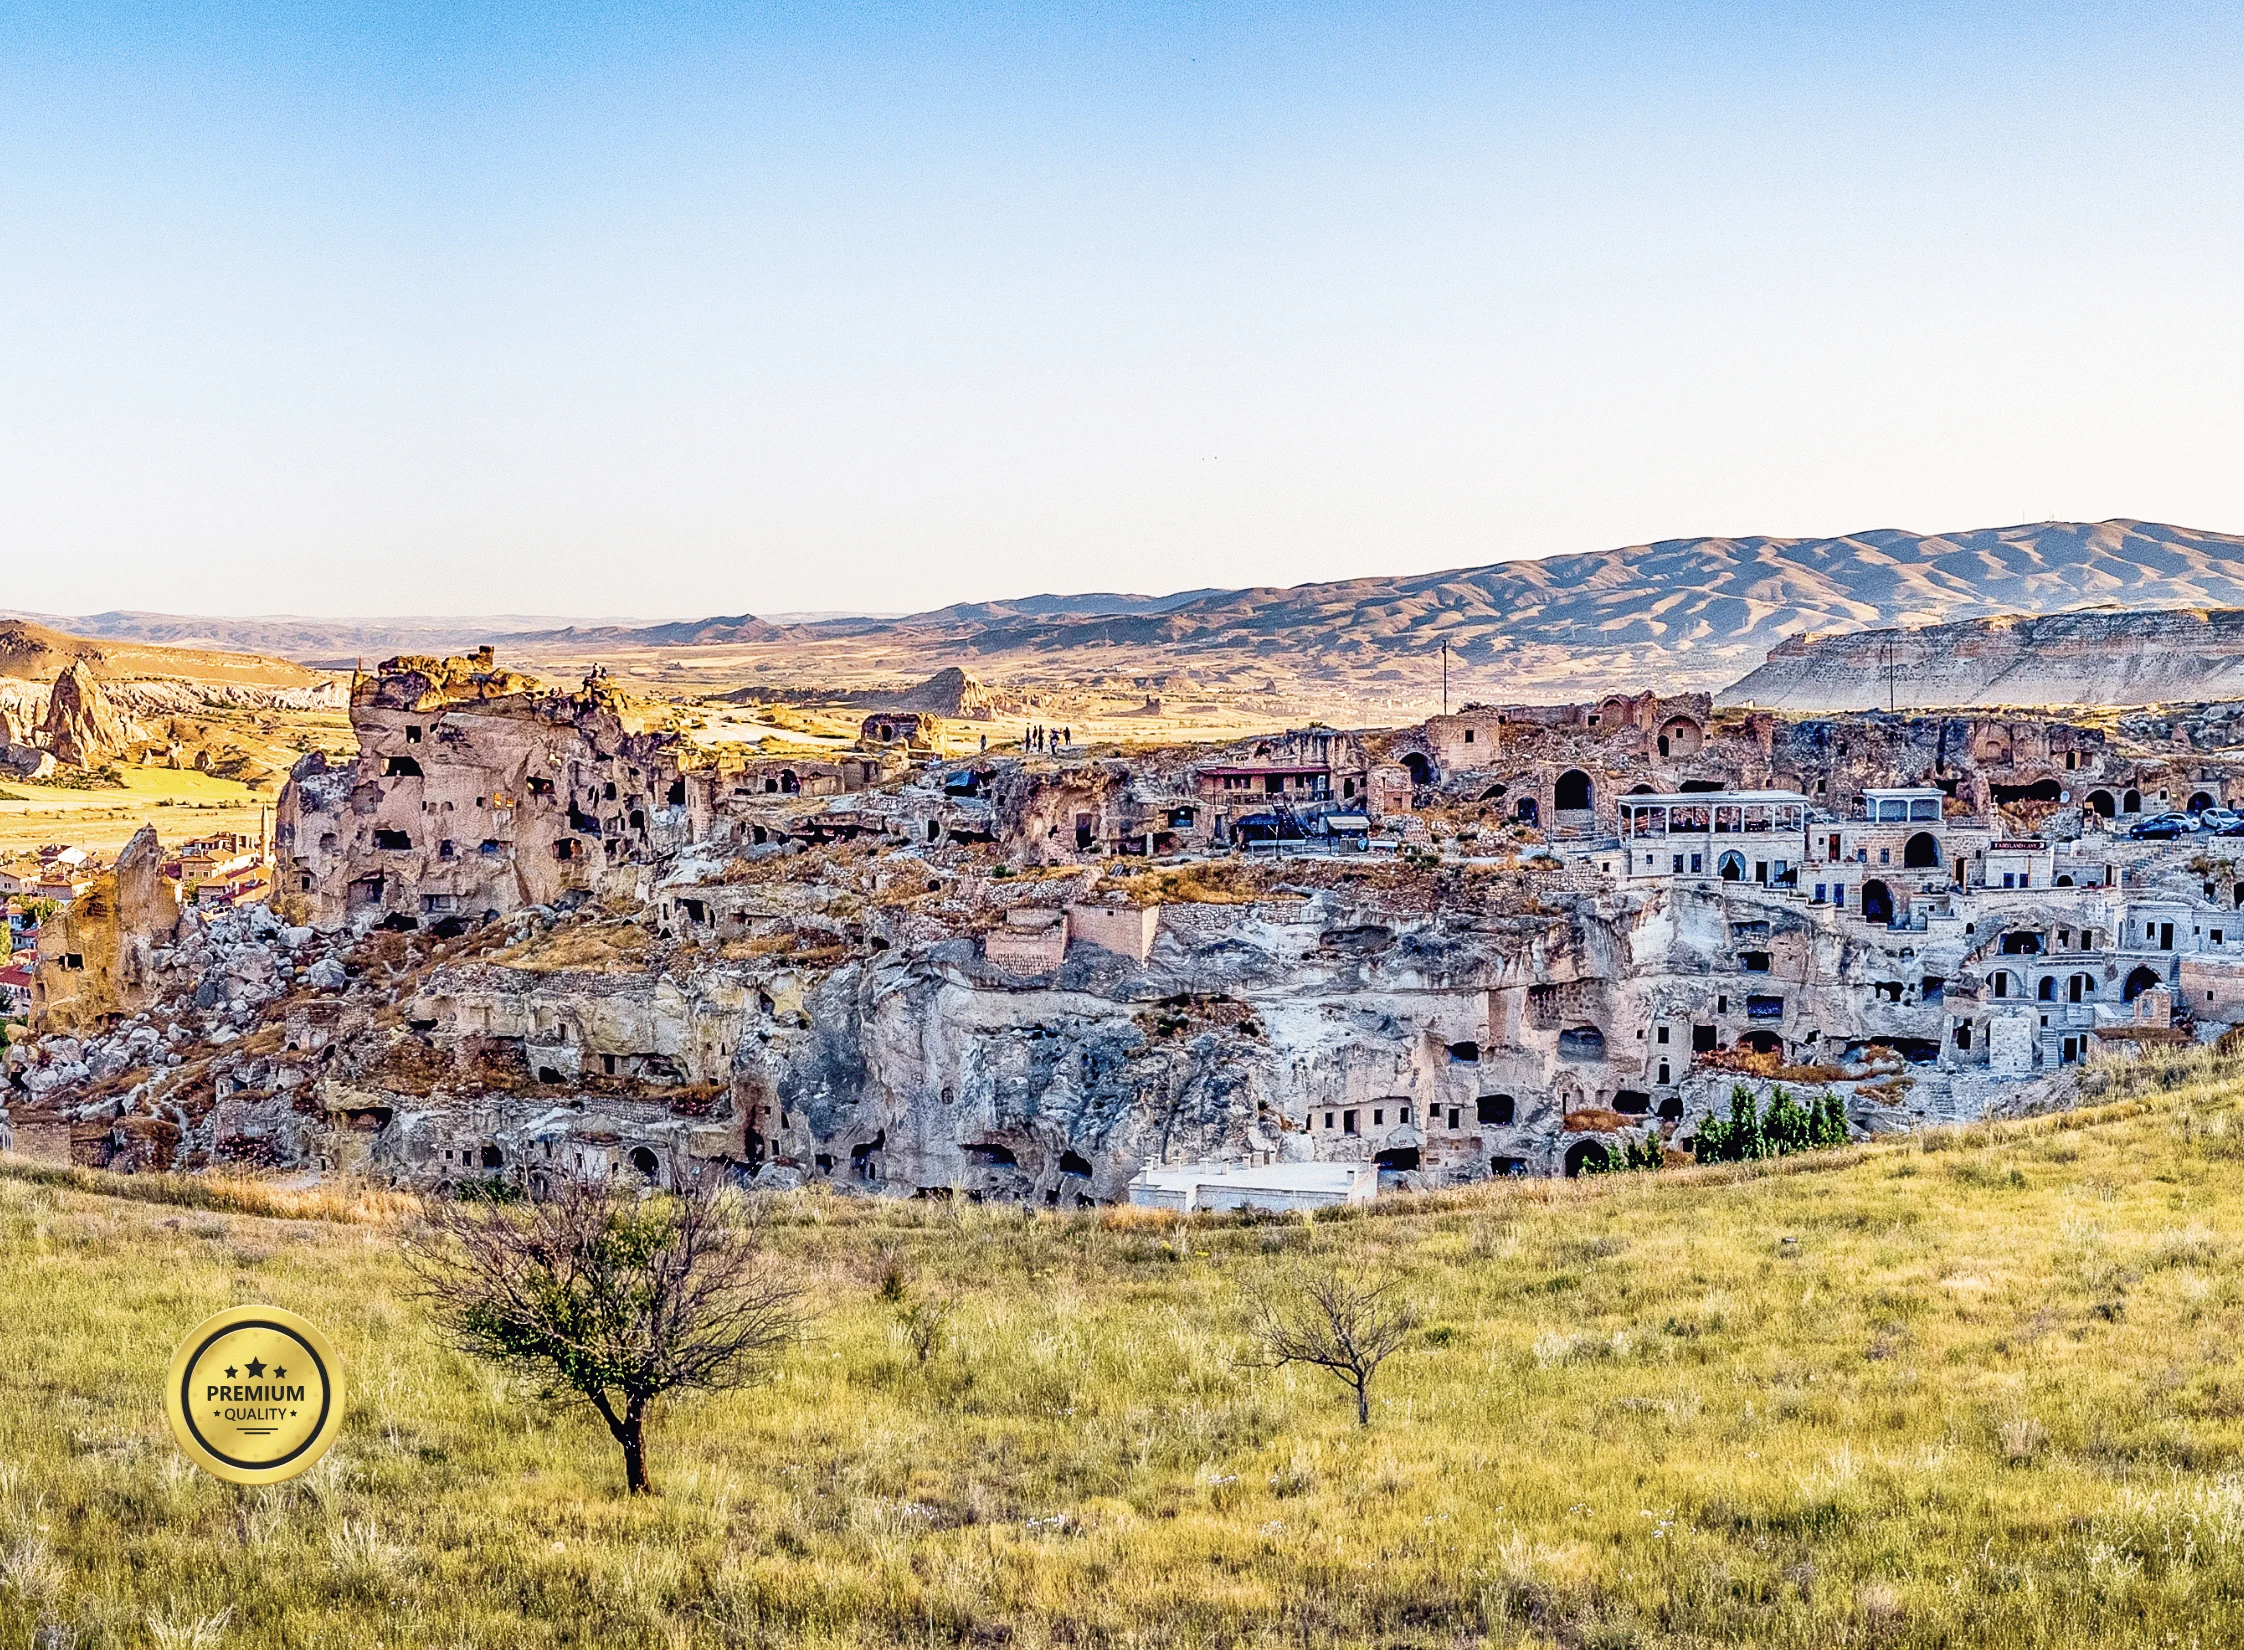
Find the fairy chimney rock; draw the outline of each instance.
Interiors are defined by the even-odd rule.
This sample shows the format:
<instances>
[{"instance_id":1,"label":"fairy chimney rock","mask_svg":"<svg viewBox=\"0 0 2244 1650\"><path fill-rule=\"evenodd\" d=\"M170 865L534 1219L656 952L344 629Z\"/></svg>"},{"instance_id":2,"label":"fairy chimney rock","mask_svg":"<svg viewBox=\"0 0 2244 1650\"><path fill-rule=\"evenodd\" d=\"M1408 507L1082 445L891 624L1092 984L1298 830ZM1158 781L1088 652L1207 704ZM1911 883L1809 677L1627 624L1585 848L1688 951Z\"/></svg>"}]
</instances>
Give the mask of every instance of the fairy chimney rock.
<instances>
[{"instance_id":1,"label":"fairy chimney rock","mask_svg":"<svg viewBox=\"0 0 2244 1650\"><path fill-rule=\"evenodd\" d=\"M81 661L72 660L58 676L51 691L46 717L41 730L41 741L58 761L81 767L93 767L122 748L125 738L120 720L107 705L96 680Z\"/></svg>"}]
</instances>

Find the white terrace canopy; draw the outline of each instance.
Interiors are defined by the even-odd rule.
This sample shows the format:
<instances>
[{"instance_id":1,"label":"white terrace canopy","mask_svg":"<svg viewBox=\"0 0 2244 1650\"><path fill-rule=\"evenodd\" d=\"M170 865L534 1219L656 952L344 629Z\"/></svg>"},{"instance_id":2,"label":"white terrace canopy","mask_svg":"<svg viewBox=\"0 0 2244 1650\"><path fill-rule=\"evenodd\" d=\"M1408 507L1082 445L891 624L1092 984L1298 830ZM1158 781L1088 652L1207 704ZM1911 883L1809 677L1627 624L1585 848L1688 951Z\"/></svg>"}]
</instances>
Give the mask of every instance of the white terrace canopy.
<instances>
[{"instance_id":1,"label":"white terrace canopy","mask_svg":"<svg viewBox=\"0 0 2244 1650\"><path fill-rule=\"evenodd\" d=\"M1865 820L1882 823L1929 822L1937 823L1942 820L1946 794L1935 787L1893 787L1889 788L1865 788L1861 794Z\"/></svg>"},{"instance_id":2,"label":"white terrace canopy","mask_svg":"<svg viewBox=\"0 0 2244 1650\"><path fill-rule=\"evenodd\" d=\"M1619 799L1621 833L1625 838L1741 834L1804 834L1810 802L1806 796L1794 791L1769 790L1732 792L1698 792L1625 795Z\"/></svg>"}]
</instances>

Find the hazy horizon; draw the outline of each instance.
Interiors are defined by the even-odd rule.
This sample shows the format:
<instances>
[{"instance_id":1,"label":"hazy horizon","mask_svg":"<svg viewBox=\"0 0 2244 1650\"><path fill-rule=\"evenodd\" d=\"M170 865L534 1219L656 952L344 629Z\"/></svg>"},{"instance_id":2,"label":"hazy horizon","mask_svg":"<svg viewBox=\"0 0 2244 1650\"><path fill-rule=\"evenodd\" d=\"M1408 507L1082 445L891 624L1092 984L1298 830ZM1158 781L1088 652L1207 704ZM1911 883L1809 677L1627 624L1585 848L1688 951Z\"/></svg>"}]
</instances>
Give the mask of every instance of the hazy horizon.
<instances>
[{"instance_id":1,"label":"hazy horizon","mask_svg":"<svg viewBox=\"0 0 2244 1650\"><path fill-rule=\"evenodd\" d=\"M2205 5L1894 5L1836 18L1770 5L1119 7L1060 19L1026 6L869 10L461 6L287 14L220 6L172 17L118 6L0 17L0 123L10 195L0 456L10 606L39 612L470 617L532 604L593 614L898 613L1034 593L1262 586L1401 574L1702 535L1824 537L1897 521L1966 526L2123 516L2217 529L2244 524L2244 334L2232 298L2244 284L2244 14Z\"/></svg>"}]
</instances>

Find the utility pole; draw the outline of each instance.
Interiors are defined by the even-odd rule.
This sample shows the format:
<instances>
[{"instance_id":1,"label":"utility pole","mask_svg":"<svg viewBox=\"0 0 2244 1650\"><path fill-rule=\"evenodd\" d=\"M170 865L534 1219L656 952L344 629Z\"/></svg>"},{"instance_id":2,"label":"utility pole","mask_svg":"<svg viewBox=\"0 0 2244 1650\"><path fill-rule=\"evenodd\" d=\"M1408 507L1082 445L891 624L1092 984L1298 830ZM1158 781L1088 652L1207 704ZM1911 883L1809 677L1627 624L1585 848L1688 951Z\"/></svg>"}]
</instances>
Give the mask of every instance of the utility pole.
<instances>
[{"instance_id":1,"label":"utility pole","mask_svg":"<svg viewBox=\"0 0 2244 1650\"><path fill-rule=\"evenodd\" d=\"M1889 637L1883 645L1885 670L1888 680L1889 702L1889 713L1896 711L1896 680L1898 664L1898 637Z\"/></svg>"},{"instance_id":2,"label":"utility pole","mask_svg":"<svg viewBox=\"0 0 2244 1650\"><path fill-rule=\"evenodd\" d=\"M1442 668L1442 703L1443 715L1448 716L1450 707L1449 690L1449 661L1450 647L1445 641L1441 646Z\"/></svg>"}]
</instances>

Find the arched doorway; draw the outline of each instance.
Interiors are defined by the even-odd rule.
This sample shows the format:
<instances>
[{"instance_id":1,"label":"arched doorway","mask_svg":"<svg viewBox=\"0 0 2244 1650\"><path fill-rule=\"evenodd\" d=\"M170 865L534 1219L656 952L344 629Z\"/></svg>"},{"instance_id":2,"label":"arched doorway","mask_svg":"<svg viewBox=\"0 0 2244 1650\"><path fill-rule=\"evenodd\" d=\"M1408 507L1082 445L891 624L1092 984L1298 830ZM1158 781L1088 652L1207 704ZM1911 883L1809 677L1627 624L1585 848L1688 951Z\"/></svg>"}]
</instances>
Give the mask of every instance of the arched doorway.
<instances>
[{"instance_id":1,"label":"arched doorway","mask_svg":"<svg viewBox=\"0 0 2244 1650\"><path fill-rule=\"evenodd\" d=\"M2011 995L2012 977L2006 970L1996 970L1991 977L1991 993L1995 999L2005 999Z\"/></svg>"},{"instance_id":2,"label":"arched doorway","mask_svg":"<svg viewBox=\"0 0 2244 1650\"><path fill-rule=\"evenodd\" d=\"M1861 911L1865 921L1891 923L1894 915L1894 905L1891 891L1882 880L1873 879L1862 884Z\"/></svg>"},{"instance_id":3,"label":"arched doorway","mask_svg":"<svg viewBox=\"0 0 2244 1650\"><path fill-rule=\"evenodd\" d=\"M1733 882L1743 881L1745 871L1745 862L1738 852L1731 850L1723 853L1719 858L1717 864L1718 873L1722 880Z\"/></svg>"},{"instance_id":4,"label":"arched doorway","mask_svg":"<svg viewBox=\"0 0 2244 1650\"><path fill-rule=\"evenodd\" d=\"M1738 1038L1735 1045L1739 1049L1758 1054L1783 1054L1782 1037L1776 1032L1764 1028L1745 1033Z\"/></svg>"},{"instance_id":5,"label":"arched doorway","mask_svg":"<svg viewBox=\"0 0 2244 1650\"><path fill-rule=\"evenodd\" d=\"M1553 791L1554 807L1561 812L1590 810L1593 806L1593 786L1588 776L1579 770L1568 770L1558 778Z\"/></svg>"},{"instance_id":6,"label":"arched doorway","mask_svg":"<svg viewBox=\"0 0 2244 1650\"><path fill-rule=\"evenodd\" d=\"M2163 984L2163 977L2146 964L2134 969L2126 978L2123 984L2122 995L2123 1002L2134 1002L2144 990Z\"/></svg>"},{"instance_id":7,"label":"arched doorway","mask_svg":"<svg viewBox=\"0 0 2244 1650\"><path fill-rule=\"evenodd\" d=\"M2114 817L2117 810L2115 800L2110 792L2103 790L2097 790L2090 793L2087 800L2089 808L2098 816L2108 819Z\"/></svg>"},{"instance_id":8,"label":"arched doorway","mask_svg":"<svg viewBox=\"0 0 2244 1650\"><path fill-rule=\"evenodd\" d=\"M2130 814L2139 813L2141 809L2141 799L2140 792L2135 789L2130 789L2125 792L2122 802L2123 811Z\"/></svg>"},{"instance_id":9,"label":"arched doorway","mask_svg":"<svg viewBox=\"0 0 2244 1650\"><path fill-rule=\"evenodd\" d=\"M1569 1149L1564 1158L1564 1172L1567 1177L1576 1177L1584 1173L1599 1173L1607 1171L1611 1166L1611 1154L1600 1141L1582 1141Z\"/></svg>"},{"instance_id":10,"label":"arched doorway","mask_svg":"<svg viewBox=\"0 0 2244 1650\"><path fill-rule=\"evenodd\" d=\"M2094 989L2094 982L2092 977L2086 974L2076 974L2070 977L2068 984L2068 1000L2074 1004L2080 1004L2093 995Z\"/></svg>"},{"instance_id":11,"label":"arched doorway","mask_svg":"<svg viewBox=\"0 0 2244 1650\"><path fill-rule=\"evenodd\" d=\"M642 1145L633 1148L629 1154L629 1162L632 1169L643 1178L651 1182L659 1179L660 1163L658 1156L650 1147Z\"/></svg>"},{"instance_id":12,"label":"arched doorway","mask_svg":"<svg viewBox=\"0 0 2244 1650\"><path fill-rule=\"evenodd\" d=\"M1521 797L1518 801L1515 811L1518 822L1529 827L1539 826L1539 805L1535 797Z\"/></svg>"},{"instance_id":13,"label":"arched doorway","mask_svg":"<svg viewBox=\"0 0 2244 1650\"><path fill-rule=\"evenodd\" d=\"M1425 786L1431 784L1434 778L1433 765L1423 753L1413 751L1404 753L1400 760L1410 775L1413 786Z\"/></svg>"},{"instance_id":14,"label":"arched doorway","mask_svg":"<svg viewBox=\"0 0 2244 1650\"><path fill-rule=\"evenodd\" d=\"M1908 839L1904 851L1904 868L1911 869L1938 868L1942 863L1940 845L1936 836L1929 832L1919 832Z\"/></svg>"},{"instance_id":15,"label":"arched doorway","mask_svg":"<svg viewBox=\"0 0 2244 1650\"><path fill-rule=\"evenodd\" d=\"M2186 806L2186 811L2194 816L2216 805L2213 797L2208 792L2196 791L2190 797Z\"/></svg>"},{"instance_id":16,"label":"arched doorway","mask_svg":"<svg viewBox=\"0 0 2244 1650\"><path fill-rule=\"evenodd\" d=\"M2043 976L2039 982L2038 993L2038 1000L2044 1002L2055 1002L2057 994L2056 990L2057 984L2055 976Z\"/></svg>"}]
</instances>

